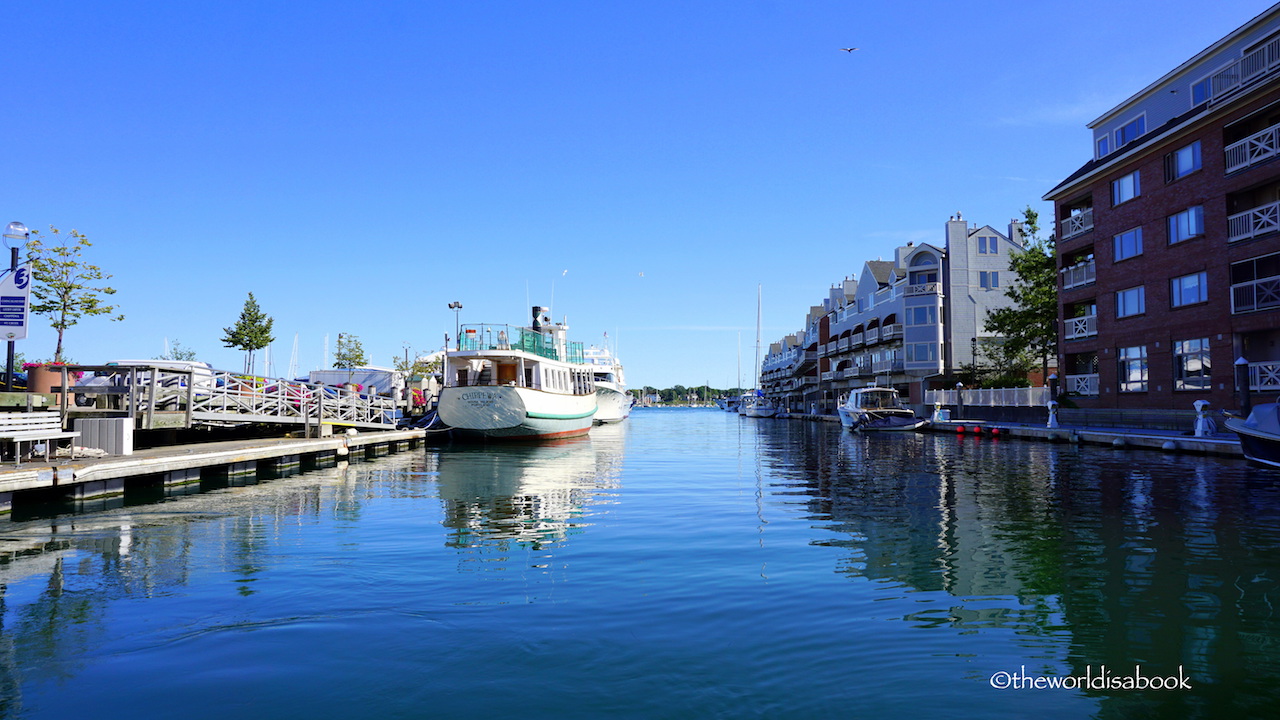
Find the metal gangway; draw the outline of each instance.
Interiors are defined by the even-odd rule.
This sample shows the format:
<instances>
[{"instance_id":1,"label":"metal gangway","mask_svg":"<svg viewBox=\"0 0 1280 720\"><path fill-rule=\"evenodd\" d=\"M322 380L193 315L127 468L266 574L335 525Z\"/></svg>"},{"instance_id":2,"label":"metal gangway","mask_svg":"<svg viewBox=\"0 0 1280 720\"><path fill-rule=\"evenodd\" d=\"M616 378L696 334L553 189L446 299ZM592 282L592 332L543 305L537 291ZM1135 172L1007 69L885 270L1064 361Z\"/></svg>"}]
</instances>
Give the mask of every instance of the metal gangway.
<instances>
[{"instance_id":1,"label":"metal gangway","mask_svg":"<svg viewBox=\"0 0 1280 720\"><path fill-rule=\"evenodd\" d=\"M255 423L306 426L309 435L323 425L385 430L396 428L398 404L395 398L348 388L199 368L175 369L157 366L71 365L60 366L61 382L54 387L64 420L68 417L135 417L137 430L207 427L226 427Z\"/></svg>"}]
</instances>

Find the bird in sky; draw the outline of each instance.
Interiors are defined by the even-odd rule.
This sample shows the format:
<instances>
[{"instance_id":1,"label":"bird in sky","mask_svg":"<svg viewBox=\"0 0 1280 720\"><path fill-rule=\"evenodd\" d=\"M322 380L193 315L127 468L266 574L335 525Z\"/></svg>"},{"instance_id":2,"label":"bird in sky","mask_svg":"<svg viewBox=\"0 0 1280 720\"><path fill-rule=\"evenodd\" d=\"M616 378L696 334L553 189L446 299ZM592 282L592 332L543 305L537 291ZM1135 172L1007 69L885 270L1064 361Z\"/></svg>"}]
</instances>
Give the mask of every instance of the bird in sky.
<instances>
[{"instance_id":1,"label":"bird in sky","mask_svg":"<svg viewBox=\"0 0 1280 720\"><path fill-rule=\"evenodd\" d=\"M848 48L840 48L840 50L848 52L852 52L859 49L859 48L855 47L852 47Z\"/></svg>"}]
</instances>

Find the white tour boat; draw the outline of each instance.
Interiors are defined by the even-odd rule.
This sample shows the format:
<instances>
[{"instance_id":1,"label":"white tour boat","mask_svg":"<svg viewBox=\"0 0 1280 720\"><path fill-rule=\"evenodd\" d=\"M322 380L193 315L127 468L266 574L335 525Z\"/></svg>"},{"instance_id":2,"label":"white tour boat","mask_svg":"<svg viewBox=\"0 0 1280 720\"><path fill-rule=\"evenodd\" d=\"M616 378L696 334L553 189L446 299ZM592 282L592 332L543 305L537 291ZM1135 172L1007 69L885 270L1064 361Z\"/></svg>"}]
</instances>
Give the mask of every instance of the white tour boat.
<instances>
[{"instance_id":1,"label":"white tour boat","mask_svg":"<svg viewBox=\"0 0 1280 720\"><path fill-rule=\"evenodd\" d=\"M629 417L634 402L632 396L626 392L625 380L622 365L605 344L605 347L591 346L585 350L584 355L587 363L592 366L598 408L594 418L596 424L618 423Z\"/></svg>"},{"instance_id":2,"label":"white tour boat","mask_svg":"<svg viewBox=\"0 0 1280 720\"><path fill-rule=\"evenodd\" d=\"M438 413L441 422L460 432L492 438L527 439L552 439L588 434L598 407L593 367L585 362L582 344L566 341L567 324L552 324L540 314L547 308L534 307L532 327L484 324L463 326L455 349L445 353L444 369L445 386L440 391Z\"/></svg>"},{"instance_id":3,"label":"white tour boat","mask_svg":"<svg viewBox=\"0 0 1280 720\"><path fill-rule=\"evenodd\" d=\"M843 427L861 431L880 431L915 430L927 424L927 420L918 417L902 403L898 391L892 388L869 387L852 390L838 408L838 413Z\"/></svg>"}]
</instances>

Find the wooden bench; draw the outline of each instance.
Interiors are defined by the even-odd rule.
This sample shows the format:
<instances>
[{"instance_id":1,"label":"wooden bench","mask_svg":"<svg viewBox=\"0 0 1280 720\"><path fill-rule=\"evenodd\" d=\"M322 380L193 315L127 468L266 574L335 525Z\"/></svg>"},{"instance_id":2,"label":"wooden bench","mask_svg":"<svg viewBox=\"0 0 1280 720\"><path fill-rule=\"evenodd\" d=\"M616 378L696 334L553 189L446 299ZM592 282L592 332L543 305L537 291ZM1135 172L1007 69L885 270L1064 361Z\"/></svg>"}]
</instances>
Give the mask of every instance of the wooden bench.
<instances>
[{"instance_id":1,"label":"wooden bench","mask_svg":"<svg viewBox=\"0 0 1280 720\"><path fill-rule=\"evenodd\" d=\"M0 413L0 440L7 440L13 442L15 447L15 466L21 463L23 443L31 443L79 437L80 433L63 431L60 412L54 411L36 411L34 412ZM45 461L49 462L52 442L45 442ZM71 456L74 458L74 443Z\"/></svg>"}]
</instances>

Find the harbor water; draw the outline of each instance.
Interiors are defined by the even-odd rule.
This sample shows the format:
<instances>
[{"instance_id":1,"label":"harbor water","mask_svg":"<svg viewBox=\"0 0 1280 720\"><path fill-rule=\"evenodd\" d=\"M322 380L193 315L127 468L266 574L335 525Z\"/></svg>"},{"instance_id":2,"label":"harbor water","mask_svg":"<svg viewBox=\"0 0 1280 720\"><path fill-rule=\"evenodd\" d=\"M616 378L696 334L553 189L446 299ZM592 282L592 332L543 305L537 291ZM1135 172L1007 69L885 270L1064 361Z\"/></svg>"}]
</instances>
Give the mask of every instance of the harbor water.
<instances>
[{"instance_id":1,"label":"harbor water","mask_svg":"<svg viewBox=\"0 0 1280 720\"><path fill-rule=\"evenodd\" d=\"M12 518L0 532L0 718L445 718L1274 717L1280 697L1280 473L1226 459L928 433L852 434L835 424L743 418L713 410L639 409L623 425L594 428L590 437L546 445L439 446L275 479L258 479L160 500L127 497L122 506Z\"/></svg>"}]
</instances>

